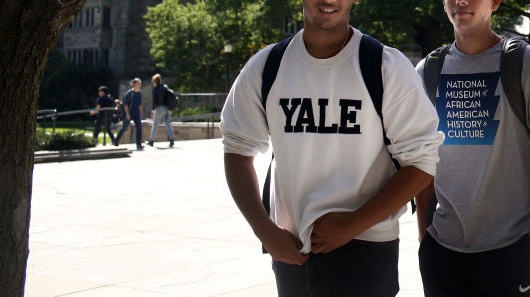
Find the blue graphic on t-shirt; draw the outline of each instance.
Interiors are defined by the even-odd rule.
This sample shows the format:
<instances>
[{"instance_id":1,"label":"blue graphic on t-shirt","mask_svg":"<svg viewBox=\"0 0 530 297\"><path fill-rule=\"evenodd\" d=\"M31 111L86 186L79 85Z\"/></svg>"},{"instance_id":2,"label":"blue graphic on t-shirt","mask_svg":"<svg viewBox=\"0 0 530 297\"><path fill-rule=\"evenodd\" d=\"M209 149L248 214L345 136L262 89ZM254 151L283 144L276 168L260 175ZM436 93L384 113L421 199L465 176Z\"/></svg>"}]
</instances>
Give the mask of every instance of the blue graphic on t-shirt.
<instances>
[{"instance_id":1,"label":"blue graphic on t-shirt","mask_svg":"<svg viewBox=\"0 0 530 297\"><path fill-rule=\"evenodd\" d=\"M442 74L440 80L438 87L439 92L436 101L436 108L440 119L439 130L445 132L445 145L489 145L493 144L499 124L499 120L493 120L496 112L500 97L494 94L500 77L500 72L494 73L462 74Z\"/></svg>"}]
</instances>

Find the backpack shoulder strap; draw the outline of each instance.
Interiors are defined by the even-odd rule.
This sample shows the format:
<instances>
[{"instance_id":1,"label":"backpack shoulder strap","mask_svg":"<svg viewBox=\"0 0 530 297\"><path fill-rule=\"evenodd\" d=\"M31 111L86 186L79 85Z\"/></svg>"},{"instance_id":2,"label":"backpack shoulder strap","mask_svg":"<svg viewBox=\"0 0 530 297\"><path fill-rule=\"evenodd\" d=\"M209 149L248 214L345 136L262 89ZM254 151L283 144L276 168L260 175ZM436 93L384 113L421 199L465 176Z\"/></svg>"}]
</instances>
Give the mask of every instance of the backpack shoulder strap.
<instances>
[{"instance_id":1,"label":"backpack shoulder strap","mask_svg":"<svg viewBox=\"0 0 530 297\"><path fill-rule=\"evenodd\" d=\"M509 103L517 118L528 130L530 133L530 128L528 125L523 91L521 85L522 68L524 56L524 48L528 45L524 40L515 38L506 38L504 41L503 52L501 59L500 69L501 73L501 81L503 89L507 97Z\"/></svg>"},{"instance_id":2,"label":"backpack shoulder strap","mask_svg":"<svg viewBox=\"0 0 530 297\"><path fill-rule=\"evenodd\" d=\"M290 42L294 36L289 36L291 37L286 38L274 45L269 54L266 61L262 75L262 81L261 94L262 104L265 111L267 99L270 89L276 78L279 67L285 51ZM270 213L270 188L271 172L272 160L274 157L274 153L272 156L271 163L269 166L263 188L262 197L263 205L268 215ZM264 248L261 249L265 252Z\"/></svg>"},{"instance_id":3,"label":"backpack shoulder strap","mask_svg":"<svg viewBox=\"0 0 530 297\"><path fill-rule=\"evenodd\" d=\"M382 63L382 54L384 46L381 42L369 35L363 34L361 39L359 51L359 57L360 67L363 79L375 108L383 125L382 105L384 89L381 69ZM389 140L383 130L385 144L390 144L390 140ZM394 161L394 164L399 168L398 163Z\"/></svg>"},{"instance_id":4,"label":"backpack shoulder strap","mask_svg":"<svg viewBox=\"0 0 530 297\"><path fill-rule=\"evenodd\" d=\"M450 44L438 48L434 50L426 56L423 75L427 93L432 103L434 104L436 98L436 94L440 75L441 73L445 58L449 50L452 45Z\"/></svg>"},{"instance_id":5,"label":"backpack shoulder strap","mask_svg":"<svg viewBox=\"0 0 530 297\"><path fill-rule=\"evenodd\" d=\"M381 67L382 67L382 57L384 45L378 40L369 35L363 34L361 38L359 53L359 59L362 77L367 88L375 108L381 120L382 127L383 125L382 105L384 89ZM416 205L413 198L410 202L413 215L416 210ZM383 127L384 142L387 146L391 141L387 137ZM399 162L392 158L392 161L396 169L400 168Z\"/></svg>"},{"instance_id":6,"label":"backpack shoulder strap","mask_svg":"<svg viewBox=\"0 0 530 297\"><path fill-rule=\"evenodd\" d=\"M127 104L129 107L132 106L133 102L134 92L132 88L131 88L126 95L125 98L128 99L128 103Z\"/></svg>"},{"instance_id":7,"label":"backpack shoulder strap","mask_svg":"<svg viewBox=\"0 0 530 297\"><path fill-rule=\"evenodd\" d=\"M382 119L383 82L381 70L383 46L381 42L369 35L363 34L361 38L359 53L359 59L362 76L376 110L380 118Z\"/></svg>"},{"instance_id":8,"label":"backpack shoulder strap","mask_svg":"<svg viewBox=\"0 0 530 297\"><path fill-rule=\"evenodd\" d=\"M279 67L285 51L290 42L294 36L289 36L291 37L286 38L274 45L269 54L266 61L262 75L262 79L261 96L263 108L266 109L266 105L267 99L270 89L276 78Z\"/></svg>"}]
</instances>

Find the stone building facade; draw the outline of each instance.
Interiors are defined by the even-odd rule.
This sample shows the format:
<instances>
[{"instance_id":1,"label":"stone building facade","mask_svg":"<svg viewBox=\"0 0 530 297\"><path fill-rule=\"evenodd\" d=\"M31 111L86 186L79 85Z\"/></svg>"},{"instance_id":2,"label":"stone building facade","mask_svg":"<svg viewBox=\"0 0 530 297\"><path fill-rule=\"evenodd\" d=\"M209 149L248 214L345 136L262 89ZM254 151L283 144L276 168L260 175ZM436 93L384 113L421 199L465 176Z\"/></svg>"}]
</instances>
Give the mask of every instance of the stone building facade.
<instances>
[{"instance_id":1,"label":"stone building facade","mask_svg":"<svg viewBox=\"0 0 530 297\"><path fill-rule=\"evenodd\" d=\"M159 4L163 0L88 0L83 8L75 17L70 25L64 30L56 48L60 52L74 64L86 64L109 67L113 72L116 85L122 91L127 89L127 82L134 77L139 77L143 80L148 80L157 70L154 62L150 53L151 42L145 30L146 23L143 17L147 11L147 7Z\"/></svg>"}]
</instances>

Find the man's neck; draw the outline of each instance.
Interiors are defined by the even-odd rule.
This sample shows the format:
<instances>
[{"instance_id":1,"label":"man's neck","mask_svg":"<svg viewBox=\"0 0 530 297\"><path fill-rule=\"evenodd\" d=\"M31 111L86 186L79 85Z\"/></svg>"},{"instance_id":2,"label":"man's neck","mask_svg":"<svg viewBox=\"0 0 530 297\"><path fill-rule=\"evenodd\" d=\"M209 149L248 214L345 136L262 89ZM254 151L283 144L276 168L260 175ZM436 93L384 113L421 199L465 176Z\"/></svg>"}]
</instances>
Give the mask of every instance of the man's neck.
<instances>
[{"instance_id":1,"label":"man's neck","mask_svg":"<svg viewBox=\"0 0 530 297\"><path fill-rule=\"evenodd\" d=\"M328 33L324 34L315 34L308 31L304 29L304 34L303 38L306 48L310 55L316 58L320 59L324 59L332 57L339 53L345 46L349 41L353 35L353 30L349 26L345 26L344 30L340 30L340 31L333 34Z\"/></svg>"},{"instance_id":2,"label":"man's neck","mask_svg":"<svg viewBox=\"0 0 530 297\"><path fill-rule=\"evenodd\" d=\"M467 34L463 33L455 33L456 47L462 52L466 54L473 55L478 54L494 46L503 39L501 37L489 29L488 31L484 32L479 32Z\"/></svg>"}]
</instances>

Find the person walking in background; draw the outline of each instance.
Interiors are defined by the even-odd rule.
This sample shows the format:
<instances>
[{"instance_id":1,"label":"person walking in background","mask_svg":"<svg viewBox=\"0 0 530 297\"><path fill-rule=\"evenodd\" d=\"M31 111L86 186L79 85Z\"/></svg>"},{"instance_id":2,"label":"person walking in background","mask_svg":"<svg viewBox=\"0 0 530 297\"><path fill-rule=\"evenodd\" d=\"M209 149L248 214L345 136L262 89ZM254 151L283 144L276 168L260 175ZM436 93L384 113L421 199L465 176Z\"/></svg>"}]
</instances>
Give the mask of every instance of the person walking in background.
<instances>
[{"instance_id":1,"label":"person walking in background","mask_svg":"<svg viewBox=\"0 0 530 297\"><path fill-rule=\"evenodd\" d=\"M111 125L111 129L113 132L117 132L117 123L121 121L122 121L121 114L121 107L122 103L121 100L117 99L115 99L114 102L114 111L112 112Z\"/></svg>"},{"instance_id":2,"label":"person walking in background","mask_svg":"<svg viewBox=\"0 0 530 297\"><path fill-rule=\"evenodd\" d=\"M142 103L141 86L142 82L139 78L135 78L130 81L131 88L126 93L122 102L124 115L122 115L123 122L122 123L122 127L119 131L112 145L118 146L121 138L124 132L126 131L130 124L130 121L133 120L136 128L136 145L138 150L142 150L144 148L142 144L142 127L141 123L142 115Z\"/></svg>"},{"instance_id":3,"label":"person walking in background","mask_svg":"<svg viewBox=\"0 0 530 297\"><path fill-rule=\"evenodd\" d=\"M516 92L522 92L521 107L511 106L501 69L501 60L504 55L503 47L508 40L492 31L491 15L499 7L501 0L443 0L444 10L453 26L455 40L446 53L438 83L438 95L435 99L435 105L440 117L440 130L446 133L445 143L440 147L440 158L434 183L417 197L420 244L419 252L420 270L426 297L459 297L463 296L490 297L517 297L530 296L530 121L530 47L526 44L522 45L523 60L506 66L522 67L522 75L515 80ZM427 83L429 61L428 57L417 64L417 70ZM439 205L432 217L427 211L434 192ZM516 111L526 116L526 120L519 120Z\"/></svg>"},{"instance_id":4,"label":"person walking in background","mask_svg":"<svg viewBox=\"0 0 530 297\"><path fill-rule=\"evenodd\" d=\"M384 124L377 113L359 68L359 51L363 33L349 25L350 13L355 0L339 0L333 1L303 0L303 29L296 34L285 50L276 78L264 104L261 92L264 65L273 46L268 46L253 56L244 67L229 92L221 116L221 130L223 135L225 174L233 199L272 259L279 297L320 296L345 296L382 297L395 296L398 292L399 217L406 211L406 203L432 181L438 159L437 152L444 135L437 132L438 118L422 87L421 80L408 59L396 49L384 46L381 67L384 86L382 112ZM259 186L253 160L258 153L267 151L270 139L275 161L271 170L270 217L260 200ZM402 166L396 173L391 156ZM389 146L384 143L384 135L390 140Z\"/></svg>"},{"instance_id":5,"label":"person walking in background","mask_svg":"<svg viewBox=\"0 0 530 297\"><path fill-rule=\"evenodd\" d=\"M162 84L162 79L161 75L157 73L152 78L153 89L152 94L152 105L151 118L153 118L153 124L151 130L149 139L147 143L149 146L153 146L155 141L157 132L158 126L161 122L164 122L169 140L169 146L172 147L174 146L174 132L172 127L171 114L171 110L168 109L166 101L166 86Z\"/></svg>"},{"instance_id":6,"label":"person walking in background","mask_svg":"<svg viewBox=\"0 0 530 297\"><path fill-rule=\"evenodd\" d=\"M112 143L114 140L114 136L111 129L111 124L112 112L108 111L100 111L101 108L113 107L113 101L111 97L107 86L100 86L98 89L98 98L96 98L96 105L95 109L90 111L90 115L96 115L96 119L94 125L93 138L98 139L99 134L101 130L101 126L105 124L105 130L108 134Z\"/></svg>"}]
</instances>

